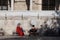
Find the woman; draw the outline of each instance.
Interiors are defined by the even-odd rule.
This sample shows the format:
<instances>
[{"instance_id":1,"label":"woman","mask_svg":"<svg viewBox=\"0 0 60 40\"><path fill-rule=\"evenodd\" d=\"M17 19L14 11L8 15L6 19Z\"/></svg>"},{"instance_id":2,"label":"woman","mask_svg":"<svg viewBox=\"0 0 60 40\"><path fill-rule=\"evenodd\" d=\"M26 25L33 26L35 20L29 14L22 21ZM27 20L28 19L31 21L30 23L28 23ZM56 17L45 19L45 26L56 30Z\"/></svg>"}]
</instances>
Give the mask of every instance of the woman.
<instances>
[{"instance_id":1,"label":"woman","mask_svg":"<svg viewBox=\"0 0 60 40\"><path fill-rule=\"evenodd\" d=\"M20 36L24 36L24 33L22 27L21 28L20 23L18 23L16 30L17 34Z\"/></svg>"}]
</instances>

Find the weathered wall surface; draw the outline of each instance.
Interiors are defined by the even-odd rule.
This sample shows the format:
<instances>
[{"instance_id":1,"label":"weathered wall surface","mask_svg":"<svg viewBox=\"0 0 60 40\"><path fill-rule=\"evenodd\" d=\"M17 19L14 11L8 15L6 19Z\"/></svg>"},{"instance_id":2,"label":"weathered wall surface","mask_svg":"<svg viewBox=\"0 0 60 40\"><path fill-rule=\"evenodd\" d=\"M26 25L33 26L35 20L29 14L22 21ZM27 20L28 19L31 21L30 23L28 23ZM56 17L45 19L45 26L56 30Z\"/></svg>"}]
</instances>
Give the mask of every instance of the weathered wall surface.
<instances>
[{"instance_id":1,"label":"weathered wall surface","mask_svg":"<svg viewBox=\"0 0 60 40\"><path fill-rule=\"evenodd\" d=\"M32 10L42 10L42 0L31 0L33 1L32 4Z\"/></svg>"},{"instance_id":2,"label":"weathered wall surface","mask_svg":"<svg viewBox=\"0 0 60 40\"><path fill-rule=\"evenodd\" d=\"M8 34L12 34L12 31L13 33L16 29L18 23L21 23L22 28L26 31L27 31L31 28L30 23L31 20L32 22L32 19L28 19L29 20L0 20L0 28L3 28L6 33ZM42 20L34 19L33 18L34 22L31 23L36 25L35 26L35 27L40 28L40 25L46 20L40 19Z\"/></svg>"},{"instance_id":3,"label":"weathered wall surface","mask_svg":"<svg viewBox=\"0 0 60 40\"><path fill-rule=\"evenodd\" d=\"M26 1L24 0L16 0L16 2L14 4L14 10L27 10ZM42 0L32 0L32 10L41 10L42 5L40 4L42 4Z\"/></svg>"},{"instance_id":4,"label":"weathered wall surface","mask_svg":"<svg viewBox=\"0 0 60 40\"><path fill-rule=\"evenodd\" d=\"M16 2L14 4L14 10L27 10L26 4L25 0L16 0Z\"/></svg>"},{"instance_id":5,"label":"weathered wall surface","mask_svg":"<svg viewBox=\"0 0 60 40\"><path fill-rule=\"evenodd\" d=\"M47 12L47 11L43 11L43 12L41 12L39 11L39 12L33 12L31 11L31 12L12 12L12 11L11 12L10 11L7 12L7 11L5 11L4 12L2 11L0 12L0 28L3 28L4 31L4 30L6 35L12 35L13 32L16 30L16 27L18 23L21 23L22 28L25 30L25 34L28 35L28 33L27 33L29 29L31 28L31 26L30 23L34 24L35 25L35 27L40 28L40 25L43 24L44 21L47 20L47 18L49 19L54 16L52 16L52 13L55 13L53 11L49 11ZM38 13L39 13L39 16ZM50 13L50 14L49 13ZM49 15L48 15L49 14ZM50 16L49 15L50 15Z\"/></svg>"}]
</instances>

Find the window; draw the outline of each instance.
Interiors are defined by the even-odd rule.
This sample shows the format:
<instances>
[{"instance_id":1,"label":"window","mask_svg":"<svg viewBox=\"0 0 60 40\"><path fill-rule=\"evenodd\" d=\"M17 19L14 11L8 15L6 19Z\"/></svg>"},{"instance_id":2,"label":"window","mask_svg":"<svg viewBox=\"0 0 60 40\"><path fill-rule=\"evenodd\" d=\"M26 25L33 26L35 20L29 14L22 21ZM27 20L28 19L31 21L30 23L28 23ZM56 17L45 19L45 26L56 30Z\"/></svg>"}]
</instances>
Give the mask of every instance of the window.
<instances>
[{"instance_id":1,"label":"window","mask_svg":"<svg viewBox=\"0 0 60 40\"><path fill-rule=\"evenodd\" d=\"M42 0L42 10L55 10L55 0Z\"/></svg>"},{"instance_id":2,"label":"window","mask_svg":"<svg viewBox=\"0 0 60 40\"><path fill-rule=\"evenodd\" d=\"M0 10L9 10L9 7L11 7L11 0L0 0ZM8 5L8 3L9 3L9 4Z\"/></svg>"}]
</instances>

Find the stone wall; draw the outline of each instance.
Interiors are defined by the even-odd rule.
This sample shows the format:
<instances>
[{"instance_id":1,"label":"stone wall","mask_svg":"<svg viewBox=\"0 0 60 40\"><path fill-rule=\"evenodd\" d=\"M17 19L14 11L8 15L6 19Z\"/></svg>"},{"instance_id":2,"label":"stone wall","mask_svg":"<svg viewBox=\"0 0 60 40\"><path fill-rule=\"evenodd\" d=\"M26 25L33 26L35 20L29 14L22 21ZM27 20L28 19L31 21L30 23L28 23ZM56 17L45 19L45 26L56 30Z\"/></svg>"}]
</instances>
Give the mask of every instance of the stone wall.
<instances>
[{"instance_id":1,"label":"stone wall","mask_svg":"<svg viewBox=\"0 0 60 40\"><path fill-rule=\"evenodd\" d=\"M27 10L26 1L24 0L16 0L16 2L14 4L14 10ZM32 0L32 10L42 10L38 8L40 7L41 6L43 5L41 5L39 6L39 0Z\"/></svg>"},{"instance_id":2,"label":"stone wall","mask_svg":"<svg viewBox=\"0 0 60 40\"><path fill-rule=\"evenodd\" d=\"M20 20L22 19L19 20L15 19L15 21L13 17L12 20L7 19L9 20L0 20L0 28L3 28L5 32L5 35L12 35L12 33L16 31L17 24L20 23L21 23L21 27L25 30L25 35L28 35L28 32L31 27L30 22L31 24L31 21L33 25L34 24L36 28L40 28L40 25L44 23L45 20L46 22L47 18L44 18L44 17L40 19L37 19L36 16L34 20L34 18L26 19ZM33 21L33 22L32 22L32 21Z\"/></svg>"},{"instance_id":3,"label":"stone wall","mask_svg":"<svg viewBox=\"0 0 60 40\"><path fill-rule=\"evenodd\" d=\"M16 2L14 4L14 10L27 10L26 4L25 0L16 0Z\"/></svg>"},{"instance_id":4,"label":"stone wall","mask_svg":"<svg viewBox=\"0 0 60 40\"><path fill-rule=\"evenodd\" d=\"M0 28L3 28L5 32L5 35L12 35L13 32L16 31L16 27L18 23L21 23L22 28L25 30L25 34L28 35L28 31L31 27L30 23L32 22L32 24L34 24L36 28L40 28L40 25L44 23L44 21L46 21L47 19L51 19L53 16L48 16L48 15L46 15L46 13L50 15L51 13L54 13L53 11L43 11L42 12L40 11L39 12L37 11L37 12L32 12L32 11L30 12L28 11L27 13L25 10L24 12L17 12L15 11L15 12L12 12L12 11L2 11L0 12ZM38 13L40 14L38 15ZM50 14L49 13L50 13ZM44 14L44 15L43 14ZM33 22L32 21L33 21Z\"/></svg>"},{"instance_id":5,"label":"stone wall","mask_svg":"<svg viewBox=\"0 0 60 40\"><path fill-rule=\"evenodd\" d=\"M24 20L19 19L21 20L15 19L15 21L13 17L12 20L7 19L9 20L0 20L0 28L3 28L6 33L7 34L8 34L12 35L12 31L13 33L16 29L17 24L20 23L21 23L22 28L26 31L28 31L31 27L30 22L31 24L31 22L33 19L36 24L35 27L40 28L40 25L46 20L41 19L37 19L36 16L34 20L34 18L30 19L32 18L28 19L22 19ZM15 16L15 18L16 18L16 17ZM33 24L33 23L32 22L32 24ZM25 34L26 34L26 33L25 32Z\"/></svg>"}]
</instances>

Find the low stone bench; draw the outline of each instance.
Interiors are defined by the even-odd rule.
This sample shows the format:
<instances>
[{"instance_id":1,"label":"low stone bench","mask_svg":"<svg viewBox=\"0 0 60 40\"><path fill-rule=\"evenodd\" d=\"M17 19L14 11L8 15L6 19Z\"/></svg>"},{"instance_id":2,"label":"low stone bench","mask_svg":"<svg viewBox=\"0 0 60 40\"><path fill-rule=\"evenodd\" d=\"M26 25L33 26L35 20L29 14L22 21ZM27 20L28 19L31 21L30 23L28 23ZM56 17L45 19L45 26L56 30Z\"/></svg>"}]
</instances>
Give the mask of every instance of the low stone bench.
<instances>
[{"instance_id":1,"label":"low stone bench","mask_svg":"<svg viewBox=\"0 0 60 40\"><path fill-rule=\"evenodd\" d=\"M13 34L11 35L18 36L18 33L17 32L13 32Z\"/></svg>"}]
</instances>

